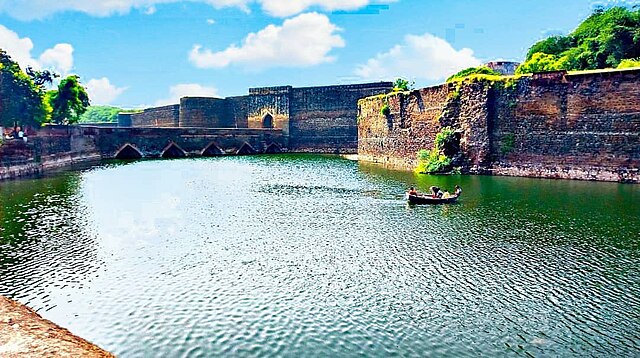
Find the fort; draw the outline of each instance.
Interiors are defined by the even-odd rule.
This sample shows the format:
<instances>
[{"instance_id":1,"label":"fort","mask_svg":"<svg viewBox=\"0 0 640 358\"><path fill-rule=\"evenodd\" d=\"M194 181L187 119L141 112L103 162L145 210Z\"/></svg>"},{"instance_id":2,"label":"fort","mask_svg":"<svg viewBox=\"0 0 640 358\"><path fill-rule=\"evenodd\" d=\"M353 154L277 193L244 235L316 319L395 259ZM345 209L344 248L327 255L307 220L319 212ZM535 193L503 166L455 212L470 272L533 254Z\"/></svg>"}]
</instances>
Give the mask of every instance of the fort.
<instances>
[{"instance_id":1,"label":"fort","mask_svg":"<svg viewBox=\"0 0 640 358\"><path fill-rule=\"evenodd\" d=\"M298 88L288 86L256 88L249 89L249 95L237 97L219 98L186 97L181 99L179 104L147 109L141 113L121 114L119 118L119 126L125 127L200 128L211 128L260 129L281 131L284 146L291 152L345 153L354 154L357 150L357 101L361 98L390 92L394 85L389 82L376 83Z\"/></svg>"},{"instance_id":2,"label":"fort","mask_svg":"<svg viewBox=\"0 0 640 358\"><path fill-rule=\"evenodd\" d=\"M0 179L36 174L74 164L112 158L122 159L230 155L288 152L347 154L357 153L360 160L378 163L393 169L413 170L419 162L416 155L419 150L433 148L435 135L445 127L454 128L459 143L462 171L467 173L640 183L640 69L569 72L559 71L519 77L507 76L500 80L472 77L464 81L404 92L394 92L391 82L300 88L289 86L252 88L246 96L223 98L184 97L179 104L147 109L142 112L120 114L118 126L46 126L26 143L9 141L0 147ZM493 67L507 73L513 69L512 63L495 63ZM391 109L387 116L381 113L384 105Z\"/></svg>"},{"instance_id":3,"label":"fort","mask_svg":"<svg viewBox=\"0 0 640 358\"><path fill-rule=\"evenodd\" d=\"M479 78L417 90L367 98L359 101L359 159L380 163L391 168L411 170L419 163L416 154L419 150L433 148L435 135L445 127L453 128L456 132L463 161L462 170L470 173L551 178L611 181L640 183L640 69L625 70L607 70L571 73L560 71L495 81ZM386 105L390 108L389 116L382 115L381 108Z\"/></svg>"}]
</instances>

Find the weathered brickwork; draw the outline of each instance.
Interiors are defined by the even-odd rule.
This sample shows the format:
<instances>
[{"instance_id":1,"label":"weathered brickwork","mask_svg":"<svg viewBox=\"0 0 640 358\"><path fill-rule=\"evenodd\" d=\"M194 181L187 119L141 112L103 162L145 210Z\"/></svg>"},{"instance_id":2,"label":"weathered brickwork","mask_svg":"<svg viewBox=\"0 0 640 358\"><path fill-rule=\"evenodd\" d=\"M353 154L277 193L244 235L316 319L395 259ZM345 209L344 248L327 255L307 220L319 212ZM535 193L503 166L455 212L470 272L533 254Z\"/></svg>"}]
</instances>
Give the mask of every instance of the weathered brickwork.
<instances>
[{"instance_id":1,"label":"weathered brickwork","mask_svg":"<svg viewBox=\"0 0 640 358\"><path fill-rule=\"evenodd\" d=\"M138 127L177 127L179 124L179 119L180 105L171 105L167 106L146 109L140 113L131 114L131 126Z\"/></svg>"},{"instance_id":2,"label":"weathered brickwork","mask_svg":"<svg viewBox=\"0 0 640 358\"><path fill-rule=\"evenodd\" d=\"M366 84L302 88L293 88L290 126L290 147L292 151L303 152L344 153L356 153L358 136L357 121L357 103L360 98L389 92L393 85L388 82Z\"/></svg>"},{"instance_id":3,"label":"weathered brickwork","mask_svg":"<svg viewBox=\"0 0 640 358\"><path fill-rule=\"evenodd\" d=\"M231 128L232 124L226 110L226 100L217 98L195 97L185 97L180 99L179 114L179 126L188 128L191 127L218 128Z\"/></svg>"},{"instance_id":4,"label":"weathered brickwork","mask_svg":"<svg viewBox=\"0 0 640 358\"><path fill-rule=\"evenodd\" d=\"M361 98L390 91L393 86L390 82L367 84L319 87L295 88L288 86L253 88L249 90L249 95L222 99L216 98L183 98L177 107L170 107L177 111L177 120L167 121L167 107L150 109L141 114L131 116L131 126L136 127L150 127L227 128L280 129L285 137L284 144L287 150L301 152L355 153L357 149L357 101ZM129 123L129 119L123 116L120 122L124 124ZM158 119L152 114L158 114Z\"/></svg>"},{"instance_id":5,"label":"weathered brickwork","mask_svg":"<svg viewBox=\"0 0 640 358\"><path fill-rule=\"evenodd\" d=\"M506 175L629 182L640 182L640 70L619 70L577 74L555 73L538 74L520 79L513 84L483 82L467 83L458 88L453 84L434 87L411 92L364 99L359 102L359 156L364 160L379 162L394 168L412 169L417 165L416 152L421 149L432 149L434 136L444 126L452 126L461 136L461 149L466 160L465 169L471 172ZM386 117L379 111L387 103L392 113Z\"/></svg>"},{"instance_id":6,"label":"weathered brickwork","mask_svg":"<svg viewBox=\"0 0 640 358\"><path fill-rule=\"evenodd\" d=\"M287 136L289 133L289 126L291 102L291 93L292 87L288 86L280 87L252 88L248 99L249 104L248 106L247 119L249 128L273 128L282 129Z\"/></svg>"},{"instance_id":7,"label":"weathered brickwork","mask_svg":"<svg viewBox=\"0 0 640 358\"><path fill-rule=\"evenodd\" d=\"M532 176L617 181L640 181L638 170L640 166L640 71L627 70L571 75L564 75L559 79L551 80L538 76L522 79L513 93L502 92L495 103L495 111L492 135L493 171L498 174L517 175L528 173Z\"/></svg>"},{"instance_id":8,"label":"weathered brickwork","mask_svg":"<svg viewBox=\"0 0 640 358\"><path fill-rule=\"evenodd\" d=\"M0 180L41 174L49 171L71 167L75 165L98 163L102 159L121 159L205 156L254 154L279 152L286 147L286 139L281 130L250 129L172 128L129 127L57 126L46 126L29 136L27 144L21 140L7 140L0 147Z\"/></svg>"}]
</instances>

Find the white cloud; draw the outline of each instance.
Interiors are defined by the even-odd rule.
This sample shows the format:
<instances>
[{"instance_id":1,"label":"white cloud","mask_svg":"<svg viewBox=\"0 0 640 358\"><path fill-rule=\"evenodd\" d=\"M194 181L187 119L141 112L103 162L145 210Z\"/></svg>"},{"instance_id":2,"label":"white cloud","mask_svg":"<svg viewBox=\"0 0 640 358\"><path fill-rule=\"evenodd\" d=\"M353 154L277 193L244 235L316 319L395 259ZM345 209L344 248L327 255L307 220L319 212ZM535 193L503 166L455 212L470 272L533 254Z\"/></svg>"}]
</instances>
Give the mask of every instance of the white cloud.
<instances>
[{"instance_id":1,"label":"white cloud","mask_svg":"<svg viewBox=\"0 0 640 358\"><path fill-rule=\"evenodd\" d=\"M216 23L217 22L213 19L208 19L206 20L207 24L212 25Z\"/></svg>"},{"instance_id":2,"label":"white cloud","mask_svg":"<svg viewBox=\"0 0 640 358\"><path fill-rule=\"evenodd\" d=\"M385 53L378 54L375 58L369 59L366 64L361 65L355 70L355 74L365 79L384 79L389 80L399 77L437 81L442 80L462 69L480 65L481 61L474 56L473 50L466 48L459 50L454 49L449 42L428 33L422 36L406 35L403 43L395 46Z\"/></svg>"},{"instance_id":3,"label":"white cloud","mask_svg":"<svg viewBox=\"0 0 640 358\"><path fill-rule=\"evenodd\" d=\"M340 30L336 25L332 24L327 16L316 13L307 13L284 21L283 26L270 25L256 33L251 33L245 38L240 46L232 45L220 52L214 52L199 45L194 45L189 57L192 63L199 68L220 68L235 64L242 64L257 69L269 67L302 67L311 66L327 62L332 62L335 58L328 54L334 48L344 47L345 43L342 37L336 33Z\"/></svg>"},{"instance_id":4,"label":"white cloud","mask_svg":"<svg viewBox=\"0 0 640 358\"><path fill-rule=\"evenodd\" d=\"M6 13L15 18L26 20L41 19L54 14L67 11L74 11L102 17L117 14L127 14L133 9L138 9L148 14L155 12L155 6L161 4L185 2L185 0L54 0L0 0L0 12ZM398 0L189 0L193 2L207 3L215 8L230 7L236 7L248 12L249 4L256 3L260 4L265 12L273 16L286 17L301 13L311 8L318 8L326 11L345 10L355 10L373 3L390 3Z\"/></svg>"},{"instance_id":5,"label":"white cloud","mask_svg":"<svg viewBox=\"0 0 640 358\"><path fill-rule=\"evenodd\" d=\"M80 12L95 16L103 17L118 14L122 15L128 13L133 9L138 9L146 13L150 11L155 12L155 5L169 3L177 3L185 0L78 0L3 0L0 3L0 12L4 12L17 19L26 20L41 19L59 12L72 11ZM227 7L238 7L247 11L247 4L254 0L191 0L197 2L206 3L216 8Z\"/></svg>"},{"instance_id":6,"label":"white cloud","mask_svg":"<svg viewBox=\"0 0 640 358\"><path fill-rule=\"evenodd\" d=\"M0 24L0 47L4 50L23 68L30 66L36 69L50 69L63 75L67 75L73 67L73 46L69 44L63 43L57 44L52 48L45 50L37 59L32 57L31 52L34 46L32 41L29 37L20 38L18 34Z\"/></svg>"},{"instance_id":7,"label":"white cloud","mask_svg":"<svg viewBox=\"0 0 640 358\"><path fill-rule=\"evenodd\" d=\"M87 82L86 86L89 97L92 105L105 105L112 104L115 99L124 92L128 88L124 87L118 87L110 83L109 79L105 77L98 79L92 79Z\"/></svg>"},{"instance_id":8,"label":"white cloud","mask_svg":"<svg viewBox=\"0 0 640 358\"><path fill-rule=\"evenodd\" d=\"M381 0L377 1L365 0L294 0L260 0L263 10L271 15L281 17L288 17L303 12L308 9L314 7L320 8L327 11L346 10L356 10L368 5L373 2L382 3L394 2L396 0Z\"/></svg>"},{"instance_id":9,"label":"white cloud","mask_svg":"<svg viewBox=\"0 0 640 358\"><path fill-rule=\"evenodd\" d=\"M71 44L57 44L52 48L44 51L39 58L40 65L44 68L52 68L63 75L65 75L69 73L73 67L73 48Z\"/></svg>"},{"instance_id":10,"label":"white cloud","mask_svg":"<svg viewBox=\"0 0 640 358\"><path fill-rule=\"evenodd\" d=\"M173 104L178 104L182 97L218 97L218 91L216 88L203 86L199 84L179 84L174 86L170 87L170 94L168 98L159 100L153 106L161 106Z\"/></svg>"}]
</instances>

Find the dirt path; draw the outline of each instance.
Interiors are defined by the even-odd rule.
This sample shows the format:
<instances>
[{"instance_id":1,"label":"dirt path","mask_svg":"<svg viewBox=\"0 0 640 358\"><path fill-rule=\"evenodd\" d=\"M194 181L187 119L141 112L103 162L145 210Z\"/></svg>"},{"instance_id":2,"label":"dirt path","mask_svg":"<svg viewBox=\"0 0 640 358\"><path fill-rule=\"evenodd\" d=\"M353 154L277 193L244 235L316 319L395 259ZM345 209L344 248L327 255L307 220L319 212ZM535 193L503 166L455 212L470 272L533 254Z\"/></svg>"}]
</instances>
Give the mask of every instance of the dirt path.
<instances>
[{"instance_id":1,"label":"dirt path","mask_svg":"<svg viewBox=\"0 0 640 358\"><path fill-rule=\"evenodd\" d=\"M0 357L115 357L106 351L60 327L54 323L43 318L31 309L19 303L4 297L0 295Z\"/></svg>"}]
</instances>

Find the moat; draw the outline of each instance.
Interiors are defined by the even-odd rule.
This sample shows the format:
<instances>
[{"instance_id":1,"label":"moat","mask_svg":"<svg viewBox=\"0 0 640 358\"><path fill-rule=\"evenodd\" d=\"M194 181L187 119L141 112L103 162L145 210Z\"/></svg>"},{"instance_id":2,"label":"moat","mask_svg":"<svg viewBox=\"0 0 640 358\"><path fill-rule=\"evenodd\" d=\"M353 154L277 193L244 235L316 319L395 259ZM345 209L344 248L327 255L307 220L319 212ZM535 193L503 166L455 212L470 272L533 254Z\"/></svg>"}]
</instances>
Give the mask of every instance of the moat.
<instances>
[{"instance_id":1,"label":"moat","mask_svg":"<svg viewBox=\"0 0 640 358\"><path fill-rule=\"evenodd\" d=\"M477 176L423 176L387 170L331 156L301 155L274 155L108 163L98 167L39 179L3 182L0 191L0 293L35 308L43 316L119 356L308 356L391 356L465 356L517 354L539 356L633 356L640 350L640 186L624 184ZM401 195L412 184L424 192L431 184L450 189L461 184L465 195L456 206L409 207Z\"/></svg>"}]
</instances>

